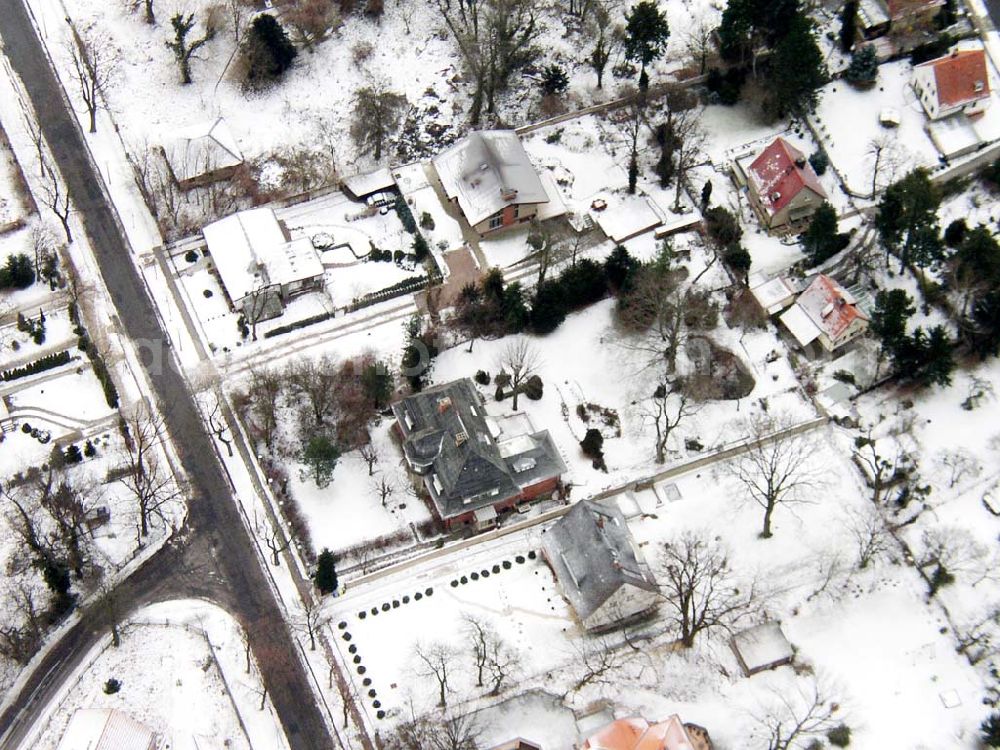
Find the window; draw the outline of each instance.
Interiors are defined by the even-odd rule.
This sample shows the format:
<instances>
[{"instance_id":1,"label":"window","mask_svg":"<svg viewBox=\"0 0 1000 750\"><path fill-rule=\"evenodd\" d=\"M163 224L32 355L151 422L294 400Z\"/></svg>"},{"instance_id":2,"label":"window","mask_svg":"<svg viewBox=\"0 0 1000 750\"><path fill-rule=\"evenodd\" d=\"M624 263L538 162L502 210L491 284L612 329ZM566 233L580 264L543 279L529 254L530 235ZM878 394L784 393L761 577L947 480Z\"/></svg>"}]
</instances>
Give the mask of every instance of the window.
<instances>
[{"instance_id":1,"label":"window","mask_svg":"<svg viewBox=\"0 0 1000 750\"><path fill-rule=\"evenodd\" d=\"M495 229L501 227L503 222L502 213L498 213L489 218L489 229Z\"/></svg>"}]
</instances>

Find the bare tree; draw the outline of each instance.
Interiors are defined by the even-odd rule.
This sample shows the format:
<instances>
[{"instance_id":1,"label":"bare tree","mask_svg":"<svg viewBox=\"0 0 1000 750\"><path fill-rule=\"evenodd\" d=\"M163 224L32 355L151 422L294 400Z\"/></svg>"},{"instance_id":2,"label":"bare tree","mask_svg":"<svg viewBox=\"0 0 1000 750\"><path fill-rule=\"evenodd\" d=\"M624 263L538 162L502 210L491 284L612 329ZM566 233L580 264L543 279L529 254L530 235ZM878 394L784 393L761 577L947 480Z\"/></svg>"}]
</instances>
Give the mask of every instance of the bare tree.
<instances>
[{"instance_id":1,"label":"bare tree","mask_svg":"<svg viewBox=\"0 0 1000 750\"><path fill-rule=\"evenodd\" d=\"M937 464L948 473L948 487L953 488L967 477L975 478L979 476L981 468L974 455L964 449L959 448L955 449L948 449L940 451L936 458Z\"/></svg>"},{"instance_id":2,"label":"bare tree","mask_svg":"<svg viewBox=\"0 0 1000 750\"><path fill-rule=\"evenodd\" d=\"M0 628L0 654L22 665L28 663L37 651L41 643L44 631L44 621L45 613L36 601L33 589L22 580L10 585L8 589L10 604L5 622Z\"/></svg>"},{"instance_id":3,"label":"bare tree","mask_svg":"<svg viewBox=\"0 0 1000 750\"><path fill-rule=\"evenodd\" d=\"M505 346L498 360L498 368L508 373L510 378L510 385L513 395L512 409L516 411L520 390L530 377L534 375L541 365L541 358L538 349L532 345L527 338L521 336Z\"/></svg>"},{"instance_id":4,"label":"bare tree","mask_svg":"<svg viewBox=\"0 0 1000 750\"><path fill-rule=\"evenodd\" d=\"M894 182L899 175L902 168L909 164L904 148L900 145L895 135L890 133L886 133L872 139L869 143L866 154L868 162L871 166L871 197L874 199L878 192Z\"/></svg>"},{"instance_id":5,"label":"bare tree","mask_svg":"<svg viewBox=\"0 0 1000 750\"><path fill-rule=\"evenodd\" d=\"M479 750L482 731L473 713L461 715L447 713L440 716L427 715L418 717L411 705L410 718L397 724L393 733L386 737L383 744L389 750Z\"/></svg>"},{"instance_id":6,"label":"bare tree","mask_svg":"<svg viewBox=\"0 0 1000 750\"><path fill-rule=\"evenodd\" d=\"M359 447L359 453L363 461L366 463L369 477L374 476L374 467L379 461L379 457L374 443L368 442Z\"/></svg>"},{"instance_id":7,"label":"bare tree","mask_svg":"<svg viewBox=\"0 0 1000 750\"><path fill-rule=\"evenodd\" d=\"M690 648L699 634L715 629L728 630L759 604L756 581L752 581L743 586L737 585L725 548L717 541L689 532L666 544L661 562L661 589L671 620L679 631L681 644L686 648Z\"/></svg>"},{"instance_id":8,"label":"bare tree","mask_svg":"<svg viewBox=\"0 0 1000 750\"><path fill-rule=\"evenodd\" d=\"M490 695L498 695L506 681L510 679L519 670L521 663L520 653L512 646L498 637L493 642L487 652L486 665L491 681Z\"/></svg>"},{"instance_id":9,"label":"bare tree","mask_svg":"<svg viewBox=\"0 0 1000 750\"><path fill-rule=\"evenodd\" d=\"M332 30L339 24L339 17L337 9L332 0L298 0L283 13L282 19L293 31L294 41L304 48L310 48L327 37Z\"/></svg>"},{"instance_id":10,"label":"bare tree","mask_svg":"<svg viewBox=\"0 0 1000 750\"><path fill-rule=\"evenodd\" d=\"M313 598L310 593L302 601L302 613L300 619L300 626L304 632L308 635L310 642L310 650L316 651L316 637L328 621L329 617L324 612L320 606Z\"/></svg>"},{"instance_id":11,"label":"bare tree","mask_svg":"<svg viewBox=\"0 0 1000 750\"><path fill-rule=\"evenodd\" d=\"M673 113L670 136L673 140L675 191L674 211L679 212L681 208L681 193L689 172L705 160L704 150L707 134L702 126L703 108L692 108Z\"/></svg>"},{"instance_id":12,"label":"bare tree","mask_svg":"<svg viewBox=\"0 0 1000 750\"><path fill-rule=\"evenodd\" d=\"M151 522L156 518L165 524L167 520L166 510L182 497L182 488L163 458L162 434L164 429L164 418L141 402L122 415L125 434L124 472L118 481L124 486L136 504L139 516L137 527L137 544L141 545L142 539L148 536Z\"/></svg>"},{"instance_id":13,"label":"bare tree","mask_svg":"<svg viewBox=\"0 0 1000 750\"><path fill-rule=\"evenodd\" d=\"M979 663L984 659L994 657L998 652L995 641L1000 625L1000 605L994 603L987 606L985 612L968 619L956 626L955 632L959 645L957 651L966 656L970 664L975 665Z\"/></svg>"},{"instance_id":14,"label":"bare tree","mask_svg":"<svg viewBox=\"0 0 1000 750\"><path fill-rule=\"evenodd\" d=\"M684 388L677 389L666 378L662 378L650 398L643 402L642 412L644 417L654 425L656 434L655 447L657 464L666 462L666 449L671 434L685 419L697 413L699 406L693 402Z\"/></svg>"},{"instance_id":15,"label":"bare tree","mask_svg":"<svg viewBox=\"0 0 1000 750\"><path fill-rule=\"evenodd\" d=\"M373 477L371 485L373 491L380 499L383 508L387 507L387 501L396 493L397 485L395 478L381 471L378 477Z\"/></svg>"},{"instance_id":16,"label":"bare tree","mask_svg":"<svg viewBox=\"0 0 1000 750\"><path fill-rule=\"evenodd\" d=\"M700 11L688 28L683 39L685 49L699 69L699 74L705 75L709 56L715 49L714 39L713 35L716 27L707 17L705 11Z\"/></svg>"},{"instance_id":17,"label":"bare tree","mask_svg":"<svg viewBox=\"0 0 1000 750\"><path fill-rule=\"evenodd\" d=\"M418 675L422 677L433 678L437 683L439 690L439 700L438 705L443 708L446 706L449 689L448 683L450 672L454 666L456 655L452 647L446 643L438 641L439 642L424 643L418 642L414 647L415 656L418 662Z\"/></svg>"},{"instance_id":18,"label":"bare tree","mask_svg":"<svg viewBox=\"0 0 1000 750\"><path fill-rule=\"evenodd\" d=\"M278 417L279 401L284 388L281 376L276 370L267 368L255 368L250 370L250 375L246 393L246 413L252 433L256 433L263 441L266 447L271 448L278 425Z\"/></svg>"},{"instance_id":19,"label":"bare tree","mask_svg":"<svg viewBox=\"0 0 1000 750\"><path fill-rule=\"evenodd\" d=\"M59 220L65 233L67 245L73 242L69 219L71 210L71 204L68 192L55 168L44 156L40 162L42 175L41 188L41 200L56 216Z\"/></svg>"},{"instance_id":20,"label":"bare tree","mask_svg":"<svg viewBox=\"0 0 1000 750\"><path fill-rule=\"evenodd\" d=\"M141 10L143 14L143 19L145 23L151 25L155 24L154 0L125 0L126 7L129 11L134 13Z\"/></svg>"},{"instance_id":21,"label":"bare tree","mask_svg":"<svg viewBox=\"0 0 1000 750\"><path fill-rule=\"evenodd\" d=\"M574 642L573 649L575 655L574 662L574 668L579 670L579 676L571 688L567 691L566 695L576 692L588 685L611 685L615 683L616 674L625 662L620 650L605 638L584 642Z\"/></svg>"},{"instance_id":22,"label":"bare tree","mask_svg":"<svg viewBox=\"0 0 1000 750\"><path fill-rule=\"evenodd\" d=\"M857 554L857 564L859 569L865 569L875 560L891 552L893 545L893 538L876 506L868 506L863 509L850 512L848 519L848 527L854 541Z\"/></svg>"},{"instance_id":23,"label":"bare tree","mask_svg":"<svg viewBox=\"0 0 1000 750\"><path fill-rule=\"evenodd\" d=\"M607 10L602 4L596 3L593 19L590 25L590 35L594 40L594 45L587 60L597 77L597 88L601 89L603 85L603 76L607 65L617 45L616 29L611 26Z\"/></svg>"},{"instance_id":24,"label":"bare tree","mask_svg":"<svg viewBox=\"0 0 1000 750\"><path fill-rule=\"evenodd\" d=\"M359 149L365 152L373 151L373 158L377 161L381 160L384 147L392 135L397 132L399 120L407 105L406 97L390 90L383 80L376 80L356 91L354 99L353 120L351 127L351 133Z\"/></svg>"},{"instance_id":25,"label":"bare tree","mask_svg":"<svg viewBox=\"0 0 1000 750\"><path fill-rule=\"evenodd\" d=\"M811 681L807 687L798 682L792 690L774 688L768 691L755 715L754 738L760 743L766 743L767 750L788 750L802 746L805 741L822 735L834 727L840 704L829 699L816 681Z\"/></svg>"},{"instance_id":26,"label":"bare tree","mask_svg":"<svg viewBox=\"0 0 1000 750\"><path fill-rule=\"evenodd\" d=\"M280 555L291 547L292 537L285 534L278 523L273 523L267 519L259 519L255 510L254 519L254 527L259 538L263 539L272 557L272 564L276 567L280 566Z\"/></svg>"},{"instance_id":27,"label":"bare tree","mask_svg":"<svg viewBox=\"0 0 1000 750\"><path fill-rule=\"evenodd\" d=\"M471 646L477 677L477 687L483 687L484 675L494 643L500 638L491 625L482 619L466 613L463 617L465 624L465 635Z\"/></svg>"},{"instance_id":28,"label":"bare tree","mask_svg":"<svg viewBox=\"0 0 1000 750\"><path fill-rule=\"evenodd\" d=\"M116 648L121 645L122 619L121 604L119 592L109 581L105 580L100 585L95 602L96 610L99 614L99 619L102 625L106 626L110 631L112 639L112 646Z\"/></svg>"},{"instance_id":29,"label":"bare tree","mask_svg":"<svg viewBox=\"0 0 1000 750\"><path fill-rule=\"evenodd\" d=\"M243 30L246 18L247 10L243 0L226 0L226 9L232 30L233 34L235 48L239 49L241 42Z\"/></svg>"},{"instance_id":30,"label":"bare tree","mask_svg":"<svg viewBox=\"0 0 1000 750\"><path fill-rule=\"evenodd\" d=\"M223 406L225 397L220 386L215 386L211 393L210 407L207 412L207 421L212 432L215 436L226 448L228 457L233 458L234 452L229 426L224 413Z\"/></svg>"},{"instance_id":31,"label":"bare tree","mask_svg":"<svg viewBox=\"0 0 1000 750\"><path fill-rule=\"evenodd\" d=\"M496 113L496 96L504 91L512 75L532 61L536 54L534 43L542 29L536 18L537 9L535 0L435 0L438 10L454 38L471 77L473 85L470 124L474 127L480 123L484 104L489 115Z\"/></svg>"},{"instance_id":32,"label":"bare tree","mask_svg":"<svg viewBox=\"0 0 1000 750\"><path fill-rule=\"evenodd\" d=\"M302 397L310 412L316 426L323 425L326 417L330 415L336 401L336 387L338 376L338 365L328 354L318 359L306 357L299 360L290 365L287 370L287 379L293 392Z\"/></svg>"},{"instance_id":33,"label":"bare tree","mask_svg":"<svg viewBox=\"0 0 1000 750\"><path fill-rule=\"evenodd\" d=\"M861 469L865 476L865 480L872 492L872 504L878 506L881 502L886 487L895 472L895 462L890 460L881 452L870 428L865 434L855 438L852 456Z\"/></svg>"},{"instance_id":34,"label":"bare tree","mask_svg":"<svg viewBox=\"0 0 1000 750\"><path fill-rule=\"evenodd\" d=\"M73 66L72 71L73 77L78 86L89 117L89 133L95 133L97 129L96 116L99 108L106 105L107 89L117 74L122 54L115 46L110 36L102 32L91 29L81 34L74 34L73 39L67 43Z\"/></svg>"},{"instance_id":35,"label":"bare tree","mask_svg":"<svg viewBox=\"0 0 1000 750\"><path fill-rule=\"evenodd\" d=\"M947 573L952 576L963 575L980 578L989 561L990 550L984 545L967 529L961 526L934 526L924 531L921 536L920 550L916 557L917 567L923 571L933 568L932 577L941 578L940 573Z\"/></svg>"},{"instance_id":36,"label":"bare tree","mask_svg":"<svg viewBox=\"0 0 1000 750\"><path fill-rule=\"evenodd\" d=\"M47 280L50 286L50 290L55 291L58 286L59 274L58 241L47 223L39 222L32 226L29 234L33 255L33 259L36 275L41 279Z\"/></svg>"},{"instance_id":37,"label":"bare tree","mask_svg":"<svg viewBox=\"0 0 1000 750\"><path fill-rule=\"evenodd\" d=\"M810 441L792 432L793 426L790 420L784 417L775 418L765 415L758 415L743 422L743 427L748 437L745 451L728 464L731 474L742 484L747 496L764 510L763 525L760 537L767 539L772 536L771 522L774 511L779 507L809 502L804 492L820 487L820 477L809 466L809 460L814 455L815 447Z\"/></svg>"}]
</instances>

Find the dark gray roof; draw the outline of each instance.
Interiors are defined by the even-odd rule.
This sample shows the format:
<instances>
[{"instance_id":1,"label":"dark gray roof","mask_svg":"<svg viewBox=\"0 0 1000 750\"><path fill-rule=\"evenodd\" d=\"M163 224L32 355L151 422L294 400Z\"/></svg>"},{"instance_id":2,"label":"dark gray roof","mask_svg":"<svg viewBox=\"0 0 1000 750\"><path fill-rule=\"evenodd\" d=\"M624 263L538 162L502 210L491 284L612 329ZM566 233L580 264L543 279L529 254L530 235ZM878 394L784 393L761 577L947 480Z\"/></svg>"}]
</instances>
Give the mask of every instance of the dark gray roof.
<instances>
[{"instance_id":1,"label":"dark gray roof","mask_svg":"<svg viewBox=\"0 0 1000 750\"><path fill-rule=\"evenodd\" d=\"M498 444L488 426L482 400L471 379L464 379L430 388L393 404L392 408L403 435L403 449L412 467L429 469L428 488L443 519L519 496L523 487L563 474L565 468L548 433L542 432Z\"/></svg>"},{"instance_id":2,"label":"dark gray roof","mask_svg":"<svg viewBox=\"0 0 1000 750\"><path fill-rule=\"evenodd\" d=\"M629 584L651 592L657 592L658 588L650 570L637 550L623 514L618 508L591 501L584 500L579 502L561 519L545 532L543 543L544 552L554 570L564 592L581 620L585 620L602 606L622 586Z\"/></svg>"}]
</instances>

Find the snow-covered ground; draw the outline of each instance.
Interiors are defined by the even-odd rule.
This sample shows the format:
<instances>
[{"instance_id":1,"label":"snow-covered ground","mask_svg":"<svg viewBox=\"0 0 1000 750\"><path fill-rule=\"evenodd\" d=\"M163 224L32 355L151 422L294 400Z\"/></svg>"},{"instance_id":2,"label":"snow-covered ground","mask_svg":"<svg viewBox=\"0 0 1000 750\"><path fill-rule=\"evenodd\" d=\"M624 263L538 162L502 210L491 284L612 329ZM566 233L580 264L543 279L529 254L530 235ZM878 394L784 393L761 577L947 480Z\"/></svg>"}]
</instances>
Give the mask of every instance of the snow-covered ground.
<instances>
[{"instance_id":1,"label":"snow-covered ground","mask_svg":"<svg viewBox=\"0 0 1000 750\"><path fill-rule=\"evenodd\" d=\"M287 744L269 699L264 701L264 710L259 709L261 684L254 665L250 674L245 673L244 636L238 624L219 608L203 602L179 601L150 606L134 614L122 627L121 646L111 646L110 636L95 647L62 690L64 699L34 731L32 747L50 750L57 745L71 717L78 708L114 708L151 728L167 747L182 748L212 746L250 750L265 748L284 749ZM120 690L112 694L105 693L106 682L113 677L121 683Z\"/></svg>"}]
</instances>

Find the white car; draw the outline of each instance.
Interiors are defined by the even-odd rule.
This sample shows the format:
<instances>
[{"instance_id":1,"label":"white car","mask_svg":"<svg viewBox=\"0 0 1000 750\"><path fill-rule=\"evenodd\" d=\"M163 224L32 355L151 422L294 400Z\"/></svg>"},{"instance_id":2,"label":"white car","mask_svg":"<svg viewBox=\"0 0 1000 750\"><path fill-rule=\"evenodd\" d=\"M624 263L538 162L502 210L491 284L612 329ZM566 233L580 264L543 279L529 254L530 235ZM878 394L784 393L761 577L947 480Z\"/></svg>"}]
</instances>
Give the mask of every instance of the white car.
<instances>
[{"instance_id":1,"label":"white car","mask_svg":"<svg viewBox=\"0 0 1000 750\"><path fill-rule=\"evenodd\" d=\"M992 515L1000 517L1000 500L991 492L986 492L982 497L983 504Z\"/></svg>"}]
</instances>

